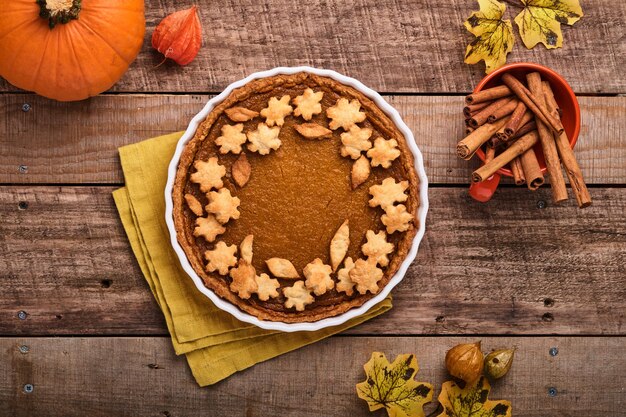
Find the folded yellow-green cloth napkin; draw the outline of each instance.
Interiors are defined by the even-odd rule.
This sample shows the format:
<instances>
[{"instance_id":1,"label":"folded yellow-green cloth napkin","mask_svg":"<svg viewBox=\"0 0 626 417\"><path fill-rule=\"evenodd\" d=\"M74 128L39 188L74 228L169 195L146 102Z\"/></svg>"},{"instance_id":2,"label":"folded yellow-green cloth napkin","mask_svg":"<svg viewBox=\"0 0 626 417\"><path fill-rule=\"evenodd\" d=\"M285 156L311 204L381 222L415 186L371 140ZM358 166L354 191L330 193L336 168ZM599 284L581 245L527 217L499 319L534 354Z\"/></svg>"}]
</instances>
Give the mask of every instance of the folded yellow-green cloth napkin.
<instances>
[{"instance_id":1,"label":"folded yellow-green cloth napkin","mask_svg":"<svg viewBox=\"0 0 626 417\"><path fill-rule=\"evenodd\" d=\"M385 312L391 308L391 298L387 298L364 314L341 325L314 332L302 332L288 333L264 330L252 325L238 321L232 315L215 307L208 298L198 291L193 282L183 270L175 253L170 244L170 237L165 221L164 191L167 178L168 166L182 131L119 148L119 152L126 185L112 193L133 251L152 292L164 314L176 354L185 354L195 379L200 386L210 385L255 364L314 342L347 329Z\"/></svg>"}]
</instances>

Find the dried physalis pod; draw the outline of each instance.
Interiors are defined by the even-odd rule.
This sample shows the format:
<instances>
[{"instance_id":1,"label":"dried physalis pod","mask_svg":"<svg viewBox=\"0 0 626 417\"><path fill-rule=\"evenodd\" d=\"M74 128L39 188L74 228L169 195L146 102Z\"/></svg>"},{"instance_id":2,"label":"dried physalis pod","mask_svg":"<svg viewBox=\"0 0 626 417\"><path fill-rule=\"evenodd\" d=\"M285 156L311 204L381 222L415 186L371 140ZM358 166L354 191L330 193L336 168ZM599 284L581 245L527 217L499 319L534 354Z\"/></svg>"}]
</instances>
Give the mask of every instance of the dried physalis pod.
<instances>
[{"instance_id":1,"label":"dried physalis pod","mask_svg":"<svg viewBox=\"0 0 626 417\"><path fill-rule=\"evenodd\" d=\"M449 373L453 376L461 379L469 384L477 380L482 374L484 365L483 360L483 354L481 350L481 341L470 344L461 344L457 345L448 351L445 358L446 367Z\"/></svg>"},{"instance_id":2,"label":"dried physalis pod","mask_svg":"<svg viewBox=\"0 0 626 417\"><path fill-rule=\"evenodd\" d=\"M361 103L356 99L349 101L345 98L339 98L335 105L327 109L327 116L332 119L329 125L332 130L336 130L341 126L344 130L348 130L357 124L364 121L366 117L365 113L360 111Z\"/></svg>"},{"instance_id":3,"label":"dried physalis pod","mask_svg":"<svg viewBox=\"0 0 626 417\"><path fill-rule=\"evenodd\" d=\"M356 284L356 290L361 294L366 294L368 291L375 295L379 291L378 282L383 278L383 271L377 267L375 261L371 260L358 259L355 263L354 267L350 270L349 275L350 279Z\"/></svg>"},{"instance_id":4,"label":"dried physalis pod","mask_svg":"<svg viewBox=\"0 0 626 417\"><path fill-rule=\"evenodd\" d=\"M396 206L387 206L385 210L385 214L382 215L381 218L382 223L386 226L387 233L391 234L397 231L399 232L403 232L408 230L412 221L414 217L413 215L407 212L406 206L401 204Z\"/></svg>"},{"instance_id":5,"label":"dried physalis pod","mask_svg":"<svg viewBox=\"0 0 626 417\"><path fill-rule=\"evenodd\" d=\"M226 171L225 167L219 164L217 157L211 157L206 161L196 160L194 163L195 172L190 175L190 180L195 183L199 184L200 188L202 192L209 192L212 188L219 189L223 187L222 177L225 175Z\"/></svg>"},{"instance_id":6,"label":"dried physalis pod","mask_svg":"<svg viewBox=\"0 0 626 417\"><path fill-rule=\"evenodd\" d=\"M366 233L367 242L362 245L362 251L364 255L368 257L368 259L383 267L387 266L389 262L388 254L392 253L394 248L392 243L387 242L385 231L380 231L377 233L369 229Z\"/></svg>"},{"instance_id":7,"label":"dried physalis pod","mask_svg":"<svg viewBox=\"0 0 626 417\"><path fill-rule=\"evenodd\" d=\"M311 120L313 115L319 114L322 110L321 101L323 97L324 93L322 92L314 92L311 88L307 88L302 95L297 96L293 99L293 103L296 105L296 109L294 111L294 116L301 116L305 120Z\"/></svg>"},{"instance_id":8,"label":"dried physalis pod","mask_svg":"<svg viewBox=\"0 0 626 417\"><path fill-rule=\"evenodd\" d=\"M280 127L269 127L263 123L259 123L256 130L251 131L247 133L247 137L250 143L247 145L248 151L257 152L262 155L266 155L270 153L271 150L277 150L282 144L281 140L278 138L280 131Z\"/></svg>"},{"instance_id":9,"label":"dried physalis pod","mask_svg":"<svg viewBox=\"0 0 626 417\"><path fill-rule=\"evenodd\" d=\"M230 190L223 188L216 192L214 191L209 192L207 196L209 203L206 207L207 211L214 214L217 221L223 224L227 222L231 219L237 219L240 217L240 213L237 208L240 204L240 199L231 195Z\"/></svg>"},{"instance_id":10,"label":"dried physalis pod","mask_svg":"<svg viewBox=\"0 0 626 417\"><path fill-rule=\"evenodd\" d=\"M484 365L485 375L493 379L498 379L507 374L511 367L514 359L515 349L501 349L490 352L484 359Z\"/></svg>"},{"instance_id":11,"label":"dried physalis pod","mask_svg":"<svg viewBox=\"0 0 626 417\"><path fill-rule=\"evenodd\" d=\"M409 184L407 180L396 183L395 179L391 177L387 177L381 184L371 186L369 191L372 197L369 201L369 206L374 207L379 206L385 209L389 206L391 206L397 202L403 202L407 200L408 196L403 192L408 188Z\"/></svg>"},{"instance_id":12,"label":"dried physalis pod","mask_svg":"<svg viewBox=\"0 0 626 417\"><path fill-rule=\"evenodd\" d=\"M240 298L245 299L250 298L251 294L256 292L258 288L256 281L256 272L253 266L243 260L239 260L236 268L232 268L229 275L232 279L230 286L231 291L236 292Z\"/></svg>"},{"instance_id":13,"label":"dried physalis pod","mask_svg":"<svg viewBox=\"0 0 626 417\"><path fill-rule=\"evenodd\" d=\"M380 137L375 139L373 147L367 151L367 155L371 160L372 167L381 166L384 168L389 168L394 160L400 156L401 152L397 148L397 141L394 139L386 140Z\"/></svg>"},{"instance_id":14,"label":"dried physalis pod","mask_svg":"<svg viewBox=\"0 0 626 417\"><path fill-rule=\"evenodd\" d=\"M306 278L305 284L307 288L311 290L318 296L323 294L334 287L334 282L330 276L332 270L329 265L325 265L321 259L317 258L314 261L306 265L303 271Z\"/></svg>"},{"instance_id":15,"label":"dried physalis pod","mask_svg":"<svg viewBox=\"0 0 626 417\"><path fill-rule=\"evenodd\" d=\"M266 124L271 127L275 125L278 126L282 126L284 123L284 118L293 112L293 108L289 105L290 99L290 95L285 95L280 98L280 100L275 97L270 98L268 103L268 107L264 108L260 113L266 120Z\"/></svg>"},{"instance_id":16,"label":"dried physalis pod","mask_svg":"<svg viewBox=\"0 0 626 417\"><path fill-rule=\"evenodd\" d=\"M221 131L221 135L215 141L216 145L220 146L220 154L226 154L230 152L234 154L239 154L242 150L242 145L247 141L247 137L243 132L244 125L240 123L235 125L223 125Z\"/></svg>"},{"instance_id":17,"label":"dried physalis pod","mask_svg":"<svg viewBox=\"0 0 626 417\"><path fill-rule=\"evenodd\" d=\"M242 107L233 107L231 108L225 109L225 113L229 119L235 122L245 122L250 120L260 115L255 111Z\"/></svg>"},{"instance_id":18,"label":"dried physalis pod","mask_svg":"<svg viewBox=\"0 0 626 417\"><path fill-rule=\"evenodd\" d=\"M290 261L285 259L279 258L271 258L265 261L272 275L279 278L290 279L298 279L299 275L296 269Z\"/></svg>"},{"instance_id":19,"label":"dried physalis pod","mask_svg":"<svg viewBox=\"0 0 626 417\"><path fill-rule=\"evenodd\" d=\"M250 264L252 264L253 250L253 242L254 236L251 234L245 237L240 244L240 253L241 259Z\"/></svg>"},{"instance_id":20,"label":"dried physalis pod","mask_svg":"<svg viewBox=\"0 0 626 417\"><path fill-rule=\"evenodd\" d=\"M295 125L294 128L297 132L305 138L310 139L320 139L328 137L332 134L332 131L316 123L304 123L299 125Z\"/></svg>"},{"instance_id":21,"label":"dried physalis pod","mask_svg":"<svg viewBox=\"0 0 626 417\"><path fill-rule=\"evenodd\" d=\"M268 274L263 273L259 275L256 275L255 279L257 287L256 292L260 301L266 301L270 298L275 298L279 296L278 290L280 283L275 279L271 279Z\"/></svg>"},{"instance_id":22,"label":"dried physalis pod","mask_svg":"<svg viewBox=\"0 0 626 417\"><path fill-rule=\"evenodd\" d=\"M221 275L227 275L230 268L236 265L237 259L235 255L237 248L235 245L228 245L220 240L215 246L214 249L205 251L204 256L208 262L206 268L208 272L212 272L216 271Z\"/></svg>"},{"instance_id":23,"label":"dried physalis pod","mask_svg":"<svg viewBox=\"0 0 626 417\"><path fill-rule=\"evenodd\" d=\"M353 159L357 159L360 158L362 152L370 149L372 145L369 139L372 134L372 130L368 128L361 128L355 125L353 125L348 131L341 134L341 140L342 144L341 151L341 155L345 157L349 157Z\"/></svg>"},{"instance_id":24,"label":"dried physalis pod","mask_svg":"<svg viewBox=\"0 0 626 417\"><path fill-rule=\"evenodd\" d=\"M202 204L198 201L196 197L191 194L188 193L184 195L184 197L186 202L191 211L198 216L202 216L204 212Z\"/></svg>"},{"instance_id":25,"label":"dried physalis pod","mask_svg":"<svg viewBox=\"0 0 626 417\"><path fill-rule=\"evenodd\" d=\"M331 264L333 272L337 270L338 267L341 263L347 253L350 241L349 238L349 221L347 218L337 230L335 234L331 240L330 247L330 252Z\"/></svg>"},{"instance_id":26,"label":"dried physalis pod","mask_svg":"<svg viewBox=\"0 0 626 417\"><path fill-rule=\"evenodd\" d=\"M351 257L347 257L344 261L344 267L340 269L337 273L338 281L336 285L336 290L339 292L345 292L347 296L351 296L354 292L353 287L354 289L355 284L352 280L349 275L350 271L354 268L355 264Z\"/></svg>"},{"instance_id":27,"label":"dried physalis pod","mask_svg":"<svg viewBox=\"0 0 626 417\"><path fill-rule=\"evenodd\" d=\"M249 162L245 153L241 153L240 155L231 167L231 173L234 180L236 184L240 187L245 186L249 180L251 173L251 166Z\"/></svg>"},{"instance_id":28,"label":"dried physalis pod","mask_svg":"<svg viewBox=\"0 0 626 417\"><path fill-rule=\"evenodd\" d=\"M193 61L197 55L201 46L202 40L202 27L197 12L197 6L192 6L191 8L175 12L167 16L158 24L153 33L152 38L152 47L164 54L165 58L169 58L181 65L186 65ZM60 5L69 3L70 5L74 2L68 1L45 2L48 3L55 3Z\"/></svg>"},{"instance_id":29,"label":"dried physalis pod","mask_svg":"<svg viewBox=\"0 0 626 417\"><path fill-rule=\"evenodd\" d=\"M285 287L282 291L286 299L285 303L285 307L290 308L294 308L298 311L305 311L305 306L314 302L314 297L311 295L309 290L305 288L304 281L300 280L295 282L293 286L289 287Z\"/></svg>"},{"instance_id":30,"label":"dried physalis pod","mask_svg":"<svg viewBox=\"0 0 626 417\"><path fill-rule=\"evenodd\" d=\"M351 184L353 190L363 183L367 180L370 174L371 170L370 166L370 162L366 156L362 155L353 163L351 174Z\"/></svg>"},{"instance_id":31,"label":"dried physalis pod","mask_svg":"<svg viewBox=\"0 0 626 417\"><path fill-rule=\"evenodd\" d=\"M226 230L216 219L212 214L208 214L207 217L198 217L195 222L196 226L193 233L197 237L203 236L207 242L212 242L215 240L218 235L223 234Z\"/></svg>"}]
</instances>

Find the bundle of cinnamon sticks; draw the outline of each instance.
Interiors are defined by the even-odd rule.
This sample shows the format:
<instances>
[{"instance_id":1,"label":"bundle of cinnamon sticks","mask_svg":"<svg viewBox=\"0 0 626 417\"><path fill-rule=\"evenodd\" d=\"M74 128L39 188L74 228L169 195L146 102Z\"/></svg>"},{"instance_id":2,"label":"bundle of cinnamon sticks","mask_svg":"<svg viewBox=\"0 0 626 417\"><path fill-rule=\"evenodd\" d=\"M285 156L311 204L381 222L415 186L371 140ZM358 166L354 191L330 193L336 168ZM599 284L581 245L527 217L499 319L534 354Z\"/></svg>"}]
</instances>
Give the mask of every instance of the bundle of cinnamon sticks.
<instances>
[{"instance_id":1,"label":"bundle of cinnamon sticks","mask_svg":"<svg viewBox=\"0 0 626 417\"><path fill-rule=\"evenodd\" d=\"M540 72L533 72L526 75L526 85L509 73L503 74L501 81L505 84L468 95L463 111L466 123L466 137L457 144L457 154L467 161L483 146L485 154L485 164L472 173L472 181L479 182L486 180L502 167L508 166L512 172L516 186L526 184L530 190L537 190L545 181L534 148L539 141L550 179L553 201L557 204L567 200L568 196L562 171L561 163L565 169L571 187L579 207L583 208L591 205L591 198L561 121L561 110L556 102L550 83L541 79Z\"/></svg>"}]
</instances>

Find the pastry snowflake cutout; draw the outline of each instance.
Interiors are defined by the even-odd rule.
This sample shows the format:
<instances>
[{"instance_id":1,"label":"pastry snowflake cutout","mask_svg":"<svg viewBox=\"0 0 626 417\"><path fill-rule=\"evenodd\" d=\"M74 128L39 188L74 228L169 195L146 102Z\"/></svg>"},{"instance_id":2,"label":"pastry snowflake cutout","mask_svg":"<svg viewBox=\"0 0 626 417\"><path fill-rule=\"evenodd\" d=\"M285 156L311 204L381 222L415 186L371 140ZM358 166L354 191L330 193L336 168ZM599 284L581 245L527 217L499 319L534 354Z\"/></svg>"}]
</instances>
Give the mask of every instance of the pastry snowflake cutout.
<instances>
[{"instance_id":1,"label":"pastry snowflake cutout","mask_svg":"<svg viewBox=\"0 0 626 417\"><path fill-rule=\"evenodd\" d=\"M302 116L303 119L308 121L312 119L312 116L321 113L322 109L320 101L322 100L324 93L322 92L314 92L311 88L307 88L302 95L298 96L293 99L293 102L296 106L294 113L295 116Z\"/></svg>"},{"instance_id":2,"label":"pastry snowflake cutout","mask_svg":"<svg viewBox=\"0 0 626 417\"><path fill-rule=\"evenodd\" d=\"M247 146L250 151L257 152L262 155L268 155L272 149L277 150L282 144L281 140L278 138L280 131L280 127L269 127L265 124L259 123L256 130L247 133L247 137L250 143Z\"/></svg>"},{"instance_id":3,"label":"pastry snowflake cutout","mask_svg":"<svg viewBox=\"0 0 626 417\"><path fill-rule=\"evenodd\" d=\"M371 186L369 191L372 197L369 201L370 207L380 206L385 210L390 206L397 202L403 202L407 200L408 196L403 192L408 188L409 184L406 180L396 183L395 179L391 177L387 177L381 184Z\"/></svg>"},{"instance_id":4,"label":"pastry snowflake cutout","mask_svg":"<svg viewBox=\"0 0 626 417\"><path fill-rule=\"evenodd\" d=\"M226 168L218 163L218 157L212 157L207 161L196 160L194 163L195 172L191 174L190 179L193 183L198 183L202 192L209 192L212 188L219 189L223 187L222 177L226 174Z\"/></svg>"},{"instance_id":5,"label":"pastry snowflake cutout","mask_svg":"<svg viewBox=\"0 0 626 417\"><path fill-rule=\"evenodd\" d=\"M255 276L255 280L257 287L256 293L261 301L266 301L270 298L278 297L279 293L277 291L281 284L275 279L271 279L268 274L263 273Z\"/></svg>"},{"instance_id":6,"label":"pastry snowflake cutout","mask_svg":"<svg viewBox=\"0 0 626 417\"><path fill-rule=\"evenodd\" d=\"M354 289L355 284L352 280L349 275L350 271L354 268L355 264L351 257L347 257L344 262L344 267L340 269L337 273L338 281L336 285L336 290L339 292L345 292L350 297L354 292L353 287Z\"/></svg>"},{"instance_id":7,"label":"pastry snowflake cutout","mask_svg":"<svg viewBox=\"0 0 626 417\"><path fill-rule=\"evenodd\" d=\"M227 230L216 219L212 214L208 214L206 218L204 217L198 217L195 222L196 226L193 233L197 237L203 236L208 242L213 242L218 235L222 234Z\"/></svg>"},{"instance_id":8,"label":"pastry snowflake cutout","mask_svg":"<svg viewBox=\"0 0 626 417\"><path fill-rule=\"evenodd\" d=\"M240 298L245 299L250 298L251 294L256 292L258 288L256 281L256 272L253 266L244 261L240 260L236 268L232 268L230 271L230 276L232 279L230 286L231 291L236 292Z\"/></svg>"},{"instance_id":9,"label":"pastry snowflake cutout","mask_svg":"<svg viewBox=\"0 0 626 417\"><path fill-rule=\"evenodd\" d=\"M243 131L244 125L241 123L234 125L224 125L221 130L222 134L215 141L216 145L220 146L220 154L226 154L230 152L234 154L239 154L242 150L242 145L246 142L247 138Z\"/></svg>"},{"instance_id":10,"label":"pastry snowflake cutout","mask_svg":"<svg viewBox=\"0 0 626 417\"><path fill-rule=\"evenodd\" d=\"M394 247L392 243L387 242L385 231L380 231L377 233L369 229L366 233L367 242L362 247L363 254L368 257L368 260L373 260L377 264L383 267L387 266L389 263L389 259L387 255L393 252Z\"/></svg>"},{"instance_id":11,"label":"pastry snowflake cutout","mask_svg":"<svg viewBox=\"0 0 626 417\"><path fill-rule=\"evenodd\" d=\"M341 141L343 146L341 148L341 155L344 157L349 157L353 159L357 159L361 156L361 152L369 150L372 146L372 145L369 139L372 134L372 130L368 128L361 128L355 125L353 125L348 131L341 134Z\"/></svg>"},{"instance_id":12,"label":"pastry snowflake cutout","mask_svg":"<svg viewBox=\"0 0 626 417\"><path fill-rule=\"evenodd\" d=\"M303 271L304 276L306 277L305 283L307 288L313 291L315 295L319 296L325 293L330 289L334 288L334 282L330 276L332 269L329 265L324 264L321 259L317 258L314 261L306 265Z\"/></svg>"},{"instance_id":13,"label":"pastry snowflake cutout","mask_svg":"<svg viewBox=\"0 0 626 417\"><path fill-rule=\"evenodd\" d=\"M220 240L215 246L213 250L206 250L204 256L208 262L206 267L208 272L212 272L216 271L221 275L227 275L230 268L236 266L237 260L235 254L238 248L234 245L228 245Z\"/></svg>"},{"instance_id":14,"label":"pastry snowflake cutout","mask_svg":"<svg viewBox=\"0 0 626 417\"><path fill-rule=\"evenodd\" d=\"M206 207L207 211L214 214L217 221L223 224L228 222L231 218L236 219L240 218L240 213L237 208L240 204L240 199L237 197L233 197L228 189L223 188L218 191L212 191L207 194L207 196L209 203Z\"/></svg>"},{"instance_id":15,"label":"pastry snowflake cutout","mask_svg":"<svg viewBox=\"0 0 626 417\"><path fill-rule=\"evenodd\" d=\"M260 113L266 120L266 124L270 127L276 125L281 127L284 123L284 118L293 112L293 108L289 105L290 99L291 99L289 95L285 95L280 98L280 100L275 97L271 98L268 103L268 107L264 108Z\"/></svg>"},{"instance_id":16,"label":"pastry snowflake cutout","mask_svg":"<svg viewBox=\"0 0 626 417\"><path fill-rule=\"evenodd\" d=\"M308 305L314 302L314 297L310 294L309 290L305 288L304 281L300 280L295 282L293 286L284 288L282 291L286 299L285 303L285 307L290 308L294 308L298 311L304 311L306 305Z\"/></svg>"},{"instance_id":17,"label":"pastry snowflake cutout","mask_svg":"<svg viewBox=\"0 0 626 417\"><path fill-rule=\"evenodd\" d=\"M397 231L399 232L403 232L408 230L413 219L413 214L408 213L405 205L400 204L396 206L388 206L385 210L385 214L382 215L381 219L382 223L386 226L387 233L391 234Z\"/></svg>"},{"instance_id":18,"label":"pastry snowflake cutout","mask_svg":"<svg viewBox=\"0 0 626 417\"><path fill-rule=\"evenodd\" d=\"M346 98L340 98L333 107L327 109L327 116L332 119L329 125L332 130L336 130L340 127L347 131L357 123L363 122L366 118L366 114L360 111L361 103L355 99L349 102Z\"/></svg>"},{"instance_id":19,"label":"pastry snowflake cutout","mask_svg":"<svg viewBox=\"0 0 626 417\"><path fill-rule=\"evenodd\" d=\"M375 295L379 290L377 283L383 278L383 271L377 267L375 261L370 260L358 259L355 263L354 268L349 273L349 277L356 285L356 290L361 294L366 294L368 291Z\"/></svg>"},{"instance_id":20,"label":"pastry snowflake cutout","mask_svg":"<svg viewBox=\"0 0 626 417\"><path fill-rule=\"evenodd\" d=\"M371 160L372 167L381 166L384 168L390 168L392 161L399 157L401 153L397 148L397 141L394 139L386 140L380 137L375 139L374 143L374 147L367 151L367 155Z\"/></svg>"}]
</instances>

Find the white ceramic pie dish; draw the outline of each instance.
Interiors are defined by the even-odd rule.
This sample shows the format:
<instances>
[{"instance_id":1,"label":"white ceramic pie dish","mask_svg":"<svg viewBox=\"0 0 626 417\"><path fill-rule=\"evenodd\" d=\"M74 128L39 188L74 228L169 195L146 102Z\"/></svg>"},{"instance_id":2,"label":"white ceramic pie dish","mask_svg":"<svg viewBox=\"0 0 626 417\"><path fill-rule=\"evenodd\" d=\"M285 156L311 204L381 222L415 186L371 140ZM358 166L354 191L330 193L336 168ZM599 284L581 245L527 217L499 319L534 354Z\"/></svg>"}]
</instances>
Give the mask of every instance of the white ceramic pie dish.
<instances>
[{"instance_id":1,"label":"white ceramic pie dish","mask_svg":"<svg viewBox=\"0 0 626 417\"><path fill-rule=\"evenodd\" d=\"M288 332L303 331L314 331L342 324L351 319L363 314L386 297L390 292L403 278L417 253L419 245L425 232L425 224L428 207L428 180L424 169L422 155L415 142L413 134L403 121L398 112L377 93L357 80L340 74L334 71L303 66L299 67L280 67L266 71L254 73L242 80L232 83L220 94L207 102L203 109L194 117L178 143L168 169L168 178L165 190L165 218L170 235L171 244L179 259L181 266L193 281L200 292L207 296L217 307L231 314L240 321L252 324L264 329ZM417 214L419 226L407 256L386 286L377 294L358 308L354 308L342 314L314 322L298 323L287 323L272 321L264 321L241 310L236 306L223 299L207 288L192 267L178 241L173 218L172 190L180 157L185 145L194 135L197 128L207 115L235 89L243 86L253 80L281 74L293 74L299 72L307 72L331 78L343 84L353 87L375 102L390 118L402 133L414 157L414 162L420 185L419 194L420 203Z\"/></svg>"}]
</instances>

